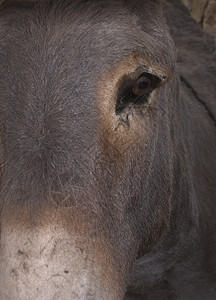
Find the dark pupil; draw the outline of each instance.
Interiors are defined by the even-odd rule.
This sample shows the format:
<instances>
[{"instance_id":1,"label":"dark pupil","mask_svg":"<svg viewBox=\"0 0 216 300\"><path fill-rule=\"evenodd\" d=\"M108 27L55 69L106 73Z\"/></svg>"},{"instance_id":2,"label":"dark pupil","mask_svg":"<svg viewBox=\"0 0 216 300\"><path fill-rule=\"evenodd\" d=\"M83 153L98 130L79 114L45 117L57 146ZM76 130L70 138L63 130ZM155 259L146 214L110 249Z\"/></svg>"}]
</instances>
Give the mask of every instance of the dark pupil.
<instances>
[{"instance_id":1,"label":"dark pupil","mask_svg":"<svg viewBox=\"0 0 216 300\"><path fill-rule=\"evenodd\" d=\"M141 81L140 83L139 81L138 88L141 89L145 89L149 88L149 81Z\"/></svg>"}]
</instances>

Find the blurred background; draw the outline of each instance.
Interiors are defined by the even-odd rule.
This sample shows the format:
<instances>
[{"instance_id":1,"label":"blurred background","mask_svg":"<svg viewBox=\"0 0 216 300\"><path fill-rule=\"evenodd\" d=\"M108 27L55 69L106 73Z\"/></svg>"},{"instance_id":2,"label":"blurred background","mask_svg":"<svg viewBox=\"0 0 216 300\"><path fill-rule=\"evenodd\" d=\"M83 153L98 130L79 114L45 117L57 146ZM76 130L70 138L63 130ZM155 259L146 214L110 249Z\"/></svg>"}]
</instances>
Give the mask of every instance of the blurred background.
<instances>
[{"instance_id":1,"label":"blurred background","mask_svg":"<svg viewBox=\"0 0 216 300\"><path fill-rule=\"evenodd\" d=\"M202 27L205 31L214 36L216 41L216 0L182 0L183 2L188 8L192 16Z\"/></svg>"}]
</instances>

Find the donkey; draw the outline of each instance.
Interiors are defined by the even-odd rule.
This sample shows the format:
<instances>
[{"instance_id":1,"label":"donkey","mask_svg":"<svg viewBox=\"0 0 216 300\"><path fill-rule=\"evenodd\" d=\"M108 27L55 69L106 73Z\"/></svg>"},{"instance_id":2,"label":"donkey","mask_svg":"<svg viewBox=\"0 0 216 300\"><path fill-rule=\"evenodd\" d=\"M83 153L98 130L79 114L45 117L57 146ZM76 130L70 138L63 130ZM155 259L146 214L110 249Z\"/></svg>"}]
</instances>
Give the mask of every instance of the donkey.
<instances>
[{"instance_id":1,"label":"donkey","mask_svg":"<svg viewBox=\"0 0 216 300\"><path fill-rule=\"evenodd\" d=\"M216 208L215 204L216 186L216 107L214 97L215 80L212 76L216 70L211 39L201 32L186 14L183 7L178 0L166 1L164 9L174 39L180 53L176 55L175 47L164 18L160 1L152 0L8 0L2 0L0 11L0 182L0 300L65 300L80 299L111 300L130 299L216 299L216 293ZM185 31L195 35L194 42L187 45Z\"/></svg>"}]
</instances>

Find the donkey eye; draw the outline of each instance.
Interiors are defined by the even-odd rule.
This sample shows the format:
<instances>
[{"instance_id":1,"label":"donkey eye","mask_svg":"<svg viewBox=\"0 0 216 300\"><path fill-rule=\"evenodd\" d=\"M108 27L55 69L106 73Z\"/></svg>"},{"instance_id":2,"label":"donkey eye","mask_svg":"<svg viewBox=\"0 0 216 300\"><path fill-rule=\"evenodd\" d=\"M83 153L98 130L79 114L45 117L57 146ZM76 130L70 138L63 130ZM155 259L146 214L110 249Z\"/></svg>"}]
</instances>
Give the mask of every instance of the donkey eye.
<instances>
[{"instance_id":1,"label":"donkey eye","mask_svg":"<svg viewBox=\"0 0 216 300\"><path fill-rule=\"evenodd\" d=\"M137 106L141 104L146 102L149 98L151 94L152 91L157 87L158 87L161 82L160 78L152 74L148 73L142 73L141 75L136 81L132 80L127 81L123 83L122 87L120 88L116 105L116 112L117 114L122 112L128 105Z\"/></svg>"},{"instance_id":2,"label":"donkey eye","mask_svg":"<svg viewBox=\"0 0 216 300\"><path fill-rule=\"evenodd\" d=\"M146 75L142 75L136 82L132 88L132 93L136 96L143 96L147 94L151 90L153 83L153 81L151 77Z\"/></svg>"}]
</instances>

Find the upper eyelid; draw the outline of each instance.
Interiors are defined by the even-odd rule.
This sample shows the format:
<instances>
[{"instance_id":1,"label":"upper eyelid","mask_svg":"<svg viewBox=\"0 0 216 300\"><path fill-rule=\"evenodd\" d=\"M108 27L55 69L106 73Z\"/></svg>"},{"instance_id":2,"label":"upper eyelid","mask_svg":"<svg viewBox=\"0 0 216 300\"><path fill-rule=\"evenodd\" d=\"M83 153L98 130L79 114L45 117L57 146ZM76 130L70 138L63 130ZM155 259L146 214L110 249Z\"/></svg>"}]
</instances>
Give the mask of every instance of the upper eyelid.
<instances>
[{"instance_id":1,"label":"upper eyelid","mask_svg":"<svg viewBox=\"0 0 216 300\"><path fill-rule=\"evenodd\" d=\"M137 68L134 72L127 74L126 74L123 76L121 78L118 83L118 92L120 92L123 88L127 88L130 84L132 85L142 76L146 74L146 75L148 74L157 78L160 80L160 84L162 84L166 82L168 77L160 72L158 72L149 67L143 66L145 67L141 67Z\"/></svg>"},{"instance_id":2,"label":"upper eyelid","mask_svg":"<svg viewBox=\"0 0 216 300\"><path fill-rule=\"evenodd\" d=\"M137 79L144 74L144 73L149 74L158 78L163 82L167 80L168 76L169 75L165 74L166 73L159 70L156 70L148 66L140 66L142 67L138 67L133 73L127 75L128 79L135 80Z\"/></svg>"},{"instance_id":3,"label":"upper eyelid","mask_svg":"<svg viewBox=\"0 0 216 300\"><path fill-rule=\"evenodd\" d=\"M134 71L133 75L131 74L128 76L124 76L119 84L118 90L118 94L121 94L124 90L128 88L128 89L135 84L138 79L143 76L150 75L157 78L159 82L157 83L160 85L167 79L160 76L160 77L156 75L152 72L146 72L146 69L145 71L141 73L135 72Z\"/></svg>"}]
</instances>

